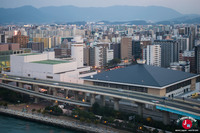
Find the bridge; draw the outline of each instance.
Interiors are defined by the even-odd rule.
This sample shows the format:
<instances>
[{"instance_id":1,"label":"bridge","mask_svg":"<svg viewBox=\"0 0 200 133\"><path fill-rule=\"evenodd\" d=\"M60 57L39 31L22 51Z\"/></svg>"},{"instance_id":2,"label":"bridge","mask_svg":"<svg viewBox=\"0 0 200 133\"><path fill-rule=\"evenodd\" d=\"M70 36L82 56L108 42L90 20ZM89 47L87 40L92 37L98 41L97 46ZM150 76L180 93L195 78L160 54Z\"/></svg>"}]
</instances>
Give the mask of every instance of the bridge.
<instances>
[{"instance_id":1,"label":"bridge","mask_svg":"<svg viewBox=\"0 0 200 133\"><path fill-rule=\"evenodd\" d=\"M101 98L101 105L105 106L105 96L112 97L114 102L114 108L115 110L119 110L119 102L122 98L123 99L136 102L138 106L138 114L142 115L142 109L144 104L148 104L152 105L156 108L154 109L162 110L163 112L164 119L164 123L169 123L168 116L169 116L169 112L180 114L180 112L186 116L193 116L193 118L200 120L200 103L195 103L182 100L175 99L163 100L163 98L162 97L149 94L140 92L125 90L114 88L97 86L89 85L78 84L62 82L55 81L49 80L36 79L32 78L22 77L9 75L5 76L1 75L0 78L3 82L15 82L19 83L19 87L23 89L23 84L27 84L32 85L35 89L36 93L38 90L38 86L44 86L48 87L53 90L53 95L55 96L56 95L59 88L64 89L67 94L69 89L70 90L74 92L75 96L74 95L75 99L73 102L74 105L76 100L77 102L78 100L78 92L82 92L84 94L89 93L90 95L90 107L95 101L95 96L100 94ZM20 88L16 88L12 87L16 90ZM81 105L78 103L76 103L76 105ZM9 86L8 90L11 87ZM157 101L156 103L154 102Z\"/></svg>"},{"instance_id":2,"label":"bridge","mask_svg":"<svg viewBox=\"0 0 200 133\"><path fill-rule=\"evenodd\" d=\"M18 87L11 85L2 83L1 82L0 87L15 91L26 94L33 96L42 98L55 101L66 103L77 105L79 105L85 107L91 107L91 104L89 103L79 101L75 100L71 100L60 97L55 96L42 93L38 92L37 92L23 88Z\"/></svg>"}]
</instances>

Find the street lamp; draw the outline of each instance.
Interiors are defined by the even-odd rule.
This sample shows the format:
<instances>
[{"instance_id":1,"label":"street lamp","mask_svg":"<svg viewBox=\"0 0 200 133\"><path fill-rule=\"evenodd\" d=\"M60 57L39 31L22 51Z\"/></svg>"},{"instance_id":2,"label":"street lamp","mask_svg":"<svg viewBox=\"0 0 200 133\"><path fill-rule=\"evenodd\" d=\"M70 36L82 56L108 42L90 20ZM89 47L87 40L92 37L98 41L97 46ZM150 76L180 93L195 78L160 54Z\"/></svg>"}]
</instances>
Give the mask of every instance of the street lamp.
<instances>
[{"instance_id":1,"label":"street lamp","mask_svg":"<svg viewBox=\"0 0 200 133\"><path fill-rule=\"evenodd\" d=\"M82 99L82 102L85 102L85 99Z\"/></svg>"},{"instance_id":2,"label":"street lamp","mask_svg":"<svg viewBox=\"0 0 200 133\"><path fill-rule=\"evenodd\" d=\"M26 110L28 113L28 109L29 105L26 106Z\"/></svg>"},{"instance_id":3,"label":"street lamp","mask_svg":"<svg viewBox=\"0 0 200 133\"><path fill-rule=\"evenodd\" d=\"M107 129L107 121L104 121L104 124L106 124L106 131Z\"/></svg>"},{"instance_id":4,"label":"street lamp","mask_svg":"<svg viewBox=\"0 0 200 133\"><path fill-rule=\"evenodd\" d=\"M79 116L77 115L73 116L75 117L75 119ZM76 126L77 124L77 119L76 121Z\"/></svg>"},{"instance_id":5,"label":"street lamp","mask_svg":"<svg viewBox=\"0 0 200 133\"><path fill-rule=\"evenodd\" d=\"M52 109L51 111L50 109L50 119L51 117Z\"/></svg>"}]
</instances>

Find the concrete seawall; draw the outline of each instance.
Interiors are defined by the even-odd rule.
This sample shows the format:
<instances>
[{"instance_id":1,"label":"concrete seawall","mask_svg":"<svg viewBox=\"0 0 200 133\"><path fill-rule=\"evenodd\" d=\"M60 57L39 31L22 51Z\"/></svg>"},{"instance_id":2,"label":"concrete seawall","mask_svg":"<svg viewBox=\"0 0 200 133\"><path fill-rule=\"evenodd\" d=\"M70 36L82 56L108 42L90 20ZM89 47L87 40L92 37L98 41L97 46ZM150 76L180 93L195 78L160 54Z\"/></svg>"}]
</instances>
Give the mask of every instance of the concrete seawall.
<instances>
[{"instance_id":1,"label":"concrete seawall","mask_svg":"<svg viewBox=\"0 0 200 133\"><path fill-rule=\"evenodd\" d=\"M99 126L93 127L95 126L84 125L76 122L76 123L69 121L63 120L52 118L47 117L40 115L28 113L18 111L9 109L0 108L0 113L16 117L23 119L27 119L27 120L39 122L50 125L58 126L59 127L71 129L88 133L116 133L116 132L109 130L101 128L97 127Z\"/></svg>"}]
</instances>

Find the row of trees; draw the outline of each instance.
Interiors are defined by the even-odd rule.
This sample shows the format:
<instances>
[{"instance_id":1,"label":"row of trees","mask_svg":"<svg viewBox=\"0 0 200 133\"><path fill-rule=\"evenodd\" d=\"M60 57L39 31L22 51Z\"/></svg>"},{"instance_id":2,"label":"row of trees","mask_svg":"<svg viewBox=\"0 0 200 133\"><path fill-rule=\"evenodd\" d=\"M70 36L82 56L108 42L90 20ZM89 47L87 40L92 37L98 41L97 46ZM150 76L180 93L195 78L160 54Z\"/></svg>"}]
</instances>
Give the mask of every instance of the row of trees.
<instances>
[{"instance_id":1,"label":"row of trees","mask_svg":"<svg viewBox=\"0 0 200 133\"><path fill-rule=\"evenodd\" d=\"M62 109L57 106L59 105L54 105L56 106L49 106L45 107L45 110L49 113L55 115L62 115L63 113Z\"/></svg>"},{"instance_id":2,"label":"row of trees","mask_svg":"<svg viewBox=\"0 0 200 133\"><path fill-rule=\"evenodd\" d=\"M78 120L79 118L81 122L82 121L90 123L90 122L95 123L100 123L112 126L116 128L117 128L134 132L142 131L148 131L147 129L142 126L143 125L145 125L153 127L170 131L173 131L178 128L174 125L167 126L160 122L152 120L152 118L145 119L141 117L138 115L132 113L128 113L117 111L111 108L107 107L100 107L98 103L94 103L92 107L89 111L84 111L77 108L72 112L73 117L74 116L78 116ZM130 117L132 117L135 119L131 119L130 121ZM100 120L99 117L96 116L100 116L101 118ZM153 131L156 132L157 132L157 130Z\"/></svg>"},{"instance_id":3,"label":"row of trees","mask_svg":"<svg viewBox=\"0 0 200 133\"><path fill-rule=\"evenodd\" d=\"M0 98L5 101L16 104L17 103L19 102L17 101L24 102L28 102L29 101L29 97L26 96L28 95L23 95L17 92L12 91L4 88L0 88Z\"/></svg>"},{"instance_id":4,"label":"row of trees","mask_svg":"<svg viewBox=\"0 0 200 133\"><path fill-rule=\"evenodd\" d=\"M7 108L8 104L7 102L0 102L0 107L3 106L5 107L3 108Z\"/></svg>"}]
</instances>

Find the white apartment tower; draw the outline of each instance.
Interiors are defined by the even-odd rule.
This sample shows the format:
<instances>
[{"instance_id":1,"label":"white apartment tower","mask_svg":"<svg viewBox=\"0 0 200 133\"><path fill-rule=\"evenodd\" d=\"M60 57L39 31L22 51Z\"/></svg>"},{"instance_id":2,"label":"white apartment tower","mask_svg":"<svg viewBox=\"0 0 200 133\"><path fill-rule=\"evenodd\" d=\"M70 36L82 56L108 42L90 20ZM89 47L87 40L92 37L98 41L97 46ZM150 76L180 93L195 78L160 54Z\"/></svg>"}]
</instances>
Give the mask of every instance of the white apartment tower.
<instances>
[{"instance_id":1,"label":"white apartment tower","mask_svg":"<svg viewBox=\"0 0 200 133\"><path fill-rule=\"evenodd\" d=\"M84 67L83 66L83 40L80 36L76 36L75 38L74 36L73 44L71 46L71 57L76 60L78 68Z\"/></svg>"},{"instance_id":2,"label":"white apartment tower","mask_svg":"<svg viewBox=\"0 0 200 133\"><path fill-rule=\"evenodd\" d=\"M161 64L161 46L159 45L148 45L146 51L146 61L147 65L159 66L160 68Z\"/></svg>"}]
</instances>

